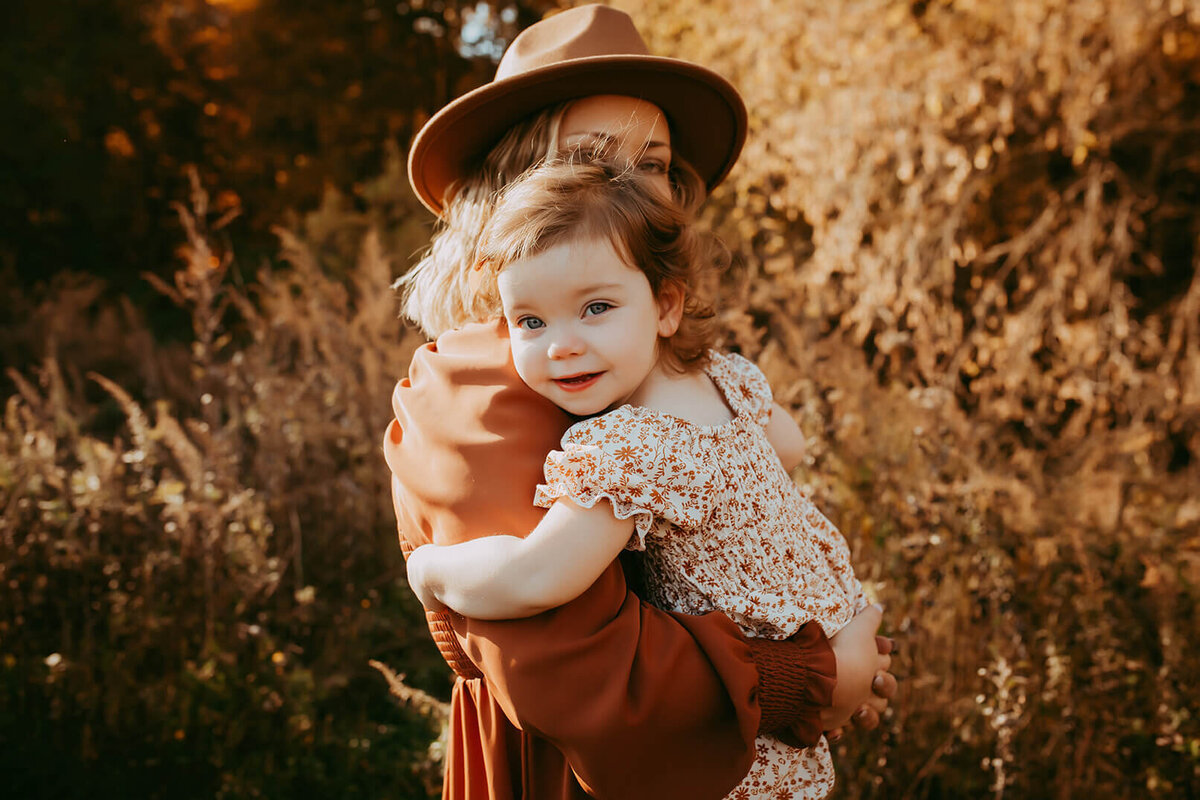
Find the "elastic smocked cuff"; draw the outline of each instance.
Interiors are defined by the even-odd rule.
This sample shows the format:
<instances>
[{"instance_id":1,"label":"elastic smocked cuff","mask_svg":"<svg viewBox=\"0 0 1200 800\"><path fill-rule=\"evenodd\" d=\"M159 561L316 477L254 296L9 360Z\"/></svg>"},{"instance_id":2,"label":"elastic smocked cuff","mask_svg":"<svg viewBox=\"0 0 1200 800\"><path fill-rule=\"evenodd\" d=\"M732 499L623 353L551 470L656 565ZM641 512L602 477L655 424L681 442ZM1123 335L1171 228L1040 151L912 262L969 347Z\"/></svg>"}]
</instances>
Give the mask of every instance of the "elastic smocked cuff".
<instances>
[{"instance_id":1,"label":"elastic smocked cuff","mask_svg":"<svg viewBox=\"0 0 1200 800\"><path fill-rule=\"evenodd\" d=\"M820 712L831 705L836 678L836 660L827 638L817 623L808 623L786 641L749 639L752 657L759 672L758 700L761 711L759 731L763 733L789 732L791 737L805 744L815 744L821 735Z\"/></svg>"},{"instance_id":2,"label":"elastic smocked cuff","mask_svg":"<svg viewBox=\"0 0 1200 800\"><path fill-rule=\"evenodd\" d=\"M447 664L459 676L469 680L483 677L477 666L470 660L461 646L450 623L450 618L448 613L425 611L426 620L432 637L440 653Z\"/></svg>"}]
</instances>

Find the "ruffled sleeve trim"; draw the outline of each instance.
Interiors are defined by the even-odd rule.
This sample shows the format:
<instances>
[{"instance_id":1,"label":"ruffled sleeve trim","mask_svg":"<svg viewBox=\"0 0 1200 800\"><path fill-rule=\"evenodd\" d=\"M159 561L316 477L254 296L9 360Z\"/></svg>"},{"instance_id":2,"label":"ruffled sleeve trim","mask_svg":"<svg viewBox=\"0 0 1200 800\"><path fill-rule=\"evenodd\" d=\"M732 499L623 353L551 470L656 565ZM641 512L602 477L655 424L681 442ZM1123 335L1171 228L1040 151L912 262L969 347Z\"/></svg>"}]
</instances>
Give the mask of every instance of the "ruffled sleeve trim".
<instances>
[{"instance_id":1,"label":"ruffled sleeve trim","mask_svg":"<svg viewBox=\"0 0 1200 800\"><path fill-rule=\"evenodd\" d=\"M632 519L634 523L634 531L625 548L631 550L645 550L647 537L653 529L655 514L648 509L636 506L608 492L591 490L578 487L572 487L568 481L556 481L549 484L538 485L535 497L534 505L547 508L560 498L568 498L582 507L590 509L602 500L609 500L615 517L620 520Z\"/></svg>"},{"instance_id":2,"label":"ruffled sleeve trim","mask_svg":"<svg viewBox=\"0 0 1200 800\"><path fill-rule=\"evenodd\" d=\"M666 530L665 522L690 531L702 528L710 511L717 477L701 446L671 419L658 415L640 415L632 407L624 406L604 415L575 424L563 438L562 449L550 452L544 463L545 482L537 487L534 504L545 508L564 496L587 509L607 498L617 519L633 519L636 528L627 548L644 550L646 537L657 530Z\"/></svg>"}]
</instances>

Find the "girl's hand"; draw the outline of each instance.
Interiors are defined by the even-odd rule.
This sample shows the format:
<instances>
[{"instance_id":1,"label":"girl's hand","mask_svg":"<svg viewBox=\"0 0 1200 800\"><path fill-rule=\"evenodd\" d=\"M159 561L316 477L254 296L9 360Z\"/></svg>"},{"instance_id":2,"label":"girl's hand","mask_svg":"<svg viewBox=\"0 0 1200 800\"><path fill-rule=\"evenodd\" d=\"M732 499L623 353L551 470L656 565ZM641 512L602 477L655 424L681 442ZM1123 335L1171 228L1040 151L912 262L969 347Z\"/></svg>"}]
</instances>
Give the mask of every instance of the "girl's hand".
<instances>
[{"instance_id":1,"label":"girl's hand","mask_svg":"<svg viewBox=\"0 0 1200 800\"><path fill-rule=\"evenodd\" d=\"M891 672L879 672L872 682L872 689L873 693L884 700L886 705L894 696L898 688L898 681ZM860 730L871 731L878 727L881 721L880 712L870 705L863 704L851 717L852 724ZM881 636L876 636L880 654L889 654L894 652L894 640ZM844 727L839 727L823 732L831 743L840 740L844 734Z\"/></svg>"},{"instance_id":2,"label":"girl's hand","mask_svg":"<svg viewBox=\"0 0 1200 800\"><path fill-rule=\"evenodd\" d=\"M437 545L423 545L412 552L406 560L407 577L409 585L425 609L432 612L444 612L450 609L437 598L441 587L433 574L437 571L432 567L436 562L435 554L437 549Z\"/></svg>"},{"instance_id":3,"label":"girl's hand","mask_svg":"<svg viewBox=\"0 0 1200 800\"><path fill-rule=\"evenodd\" d=\"M881 720L881 715L898 689L898 683L896 677L889 671L882 671L877 673L871 684L873 694L883 699L882 708L877 707L879 701L872 699L875 705L865 704L858 709L850 719L856 728L869 731L877 728ZM896 645L894 640L887 637L875 635L878 652L883 655L892 656L896 651Z\"/></svg>"},{"instance_id":4,"label":"girl's hand","mask_svg":"<svg viewBox=\"0 0 1200 800\"><path fill-rule=\"evenodd\" d=\"M875 605L864 610L829 640L837 662L837 683L834 688L832 705L821 713L822 727L833 734L850 722L867 729L877 726L879 716L886 708L889 698L895 691L895 680L890 674L892 641L875 635L882 621L882 607Z\"/></svg>"}]
</instances>

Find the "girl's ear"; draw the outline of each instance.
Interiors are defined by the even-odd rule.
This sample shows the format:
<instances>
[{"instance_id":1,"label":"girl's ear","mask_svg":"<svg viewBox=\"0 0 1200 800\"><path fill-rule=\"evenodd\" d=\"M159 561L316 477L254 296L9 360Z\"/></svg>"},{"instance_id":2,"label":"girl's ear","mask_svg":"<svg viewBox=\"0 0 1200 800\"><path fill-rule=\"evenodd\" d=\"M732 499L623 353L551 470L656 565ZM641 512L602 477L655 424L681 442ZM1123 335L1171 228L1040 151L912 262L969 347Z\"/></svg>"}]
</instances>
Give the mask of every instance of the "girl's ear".
<instances>
[{"instance_id":1,"label":"girl's ear","mask_svg":"<svg viewBox=\"0 0 1200 800\"><path fill-rule=\"evenodd\" d=\"M674 335L677 331L681 322L685 301L685 291L682 285L672 281L661 286L657 301L659 310L658 333L660 337L667 338Z\"/></svg>"}]
</instances>

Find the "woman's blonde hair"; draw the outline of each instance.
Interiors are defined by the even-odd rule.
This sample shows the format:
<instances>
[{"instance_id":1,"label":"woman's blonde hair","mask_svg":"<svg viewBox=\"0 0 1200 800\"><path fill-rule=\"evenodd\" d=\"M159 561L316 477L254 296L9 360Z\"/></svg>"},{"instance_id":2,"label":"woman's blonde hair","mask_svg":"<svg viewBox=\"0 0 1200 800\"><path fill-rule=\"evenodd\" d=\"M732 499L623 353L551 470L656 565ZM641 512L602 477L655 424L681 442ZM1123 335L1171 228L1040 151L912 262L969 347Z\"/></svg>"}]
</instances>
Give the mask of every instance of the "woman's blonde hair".
<instances>
[{"instance_id":1,"label":"woman's blonde hair","mask_svg":"<svg viewBox=\"0 0 1200 800\"><path fill-rule=\"evenodd\" d=\"M476 290L473 258L481 233L490 217L500 192L522 174L556 156L559 129L564 113L571 103L562 103L542 110L510 129L473 174L456 183L449 189L443 212L428 248L417 263L393 285L402 291L402 314L419 326L426 335L434 337L470 322L484 321L498 313L493 298ZM669 177L676 203L691 214L705 198L704 182L687 163L677 157L672 160ZM575 158L589 154L574 153Z\"/></svg>"},{"instance_id":2,"label":"woman's blonde hair","mask_svg":"<svg viewBox=\"0 0 1200 800\"><path fill-rule=\"evenodd\" d=\"M712 283L709 273L719 262L711 256L715 250L723 252L713 236L701 234L692 223L693 213L662 194L650 179L625 161L597 160L584 162L556 159L526 173L503 192L480 238L475 261L482 273L478 288L487 305L496 306L495 276L509 265L563 243L584 240L608 241L629 267L644 273L656 300L673 290L683 297L682 319L674 335L659 338L659 356L663 364L679 371L692 371L705 366L716 338L714 307L701 288Z\"/></svg>"}]
</instances>

